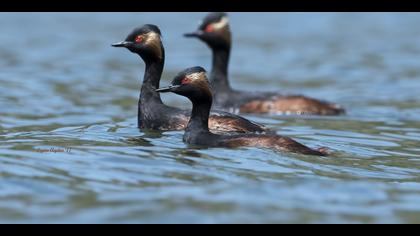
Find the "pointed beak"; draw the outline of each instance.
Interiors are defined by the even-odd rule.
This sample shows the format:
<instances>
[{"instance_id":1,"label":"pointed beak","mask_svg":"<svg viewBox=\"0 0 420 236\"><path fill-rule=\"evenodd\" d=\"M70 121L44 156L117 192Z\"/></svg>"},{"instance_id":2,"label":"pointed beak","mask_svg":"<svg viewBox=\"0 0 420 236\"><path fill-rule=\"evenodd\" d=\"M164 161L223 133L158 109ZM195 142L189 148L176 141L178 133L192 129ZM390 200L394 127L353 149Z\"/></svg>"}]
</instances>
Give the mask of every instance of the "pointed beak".
<instances>
[{"instance_id":1,"label":"pointed beak","mask_svg":"<svg viewBox=\"0 0 420 236\"><path fill-rule=\"evenodd\" d=\"M130 42L124 41L120 41L122 42L115 43L110 46L114 47L126 47L132 43Z\"/></svg>"},{"instance_id":2,"label":"pointed beak","mask_svg":"<svg viewBox=\"0 0 420 236\"><path fill-rule=\"evenodd\" d=\"M173 92L175 89L181 87L178 85L171 85L167 87L160 88L154 91L161 93Z\"/></svg>"},{"instance_id":3,"label":"pointed beak","mask_svg":"<svg viewBox=\"0 0 420 236\"><path fill-rule=\"evenodd\" d=\"M194 32L189 33L185 33L184 36L185 37L201 37L204 33L203 31L199 30Z\"/></svg>"}]
</instances>

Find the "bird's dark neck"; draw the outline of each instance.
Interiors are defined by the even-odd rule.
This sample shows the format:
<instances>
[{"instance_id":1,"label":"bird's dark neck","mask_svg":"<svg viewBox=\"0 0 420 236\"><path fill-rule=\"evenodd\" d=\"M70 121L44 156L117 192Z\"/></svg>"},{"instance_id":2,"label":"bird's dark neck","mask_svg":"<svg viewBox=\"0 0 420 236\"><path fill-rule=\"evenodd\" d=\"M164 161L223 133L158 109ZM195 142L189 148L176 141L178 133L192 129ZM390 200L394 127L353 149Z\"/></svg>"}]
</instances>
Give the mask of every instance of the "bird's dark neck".
<instances>
[{"instance_id":1,"label":"bird's dark neck","mask_svg":"<svg viewBox=\"0 0 420 236\"><path fill-rule=\"evenodd\" d=\"M138 104L138 127L148 127L148 122L153 122L157 113L157 107L164 106L159 93L155 91L159 86L160 80L162 73L164 64L163 60L159 61L155 60L151 61L145 61L146 65L145 72L141 89L140 96Z\"/></svg>"},{"instance_id":2,"label":"bird's dark neck","mask_svg":"<svg viewBox=\"0 0 420 236\"><path fill-rule=\"evenodd\" d=\"M201 132L209 132L209 129L208 124L210 111L212 103L212 98L210 98L206 101L192 101L193 105L191 116L190 120L187 126L186 132L200 133Z\"/></svg>"},{"instance_id":3,"label":"bird's dark neck","mask_svg":"<svg viewBox=\"0 0 420 236\"><path fill-rule=\"evenodd\" d=\"M155 90L159 88L161 76L163 71L164 63L164 59L159 60L153 60L145 61L146 65L145 72L141 89L140 98L140 103L153 105L157 103L159 104L163 104L159 93Z\"/></svg>"},{"instance_id":4,"label":"bird's dark neck","mask_svg":"<svg viewBox=\"0 0 420 236\"><path fill-rule=\"evenodd\" d=\"M228 68L230 53L230 47L226 47L228 48L213 48L212 51L212 68L210 78L212 86L214 89L214 91L229 91L231 90L230 85L228 79Z\"/></svg>"}]
</instances>

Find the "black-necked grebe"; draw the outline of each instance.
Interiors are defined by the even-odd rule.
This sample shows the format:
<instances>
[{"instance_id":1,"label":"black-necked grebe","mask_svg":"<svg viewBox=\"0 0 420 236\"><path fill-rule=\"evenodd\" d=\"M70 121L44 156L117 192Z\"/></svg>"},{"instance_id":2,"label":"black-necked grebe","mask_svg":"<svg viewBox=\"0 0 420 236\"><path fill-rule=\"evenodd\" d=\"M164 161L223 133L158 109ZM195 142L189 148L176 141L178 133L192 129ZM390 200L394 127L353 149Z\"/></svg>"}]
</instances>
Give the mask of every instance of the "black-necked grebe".
<instances>
[{"instance_id":1,"label":"black-necked grebe","mask_svg":"<svg viewBox=\"0 0 420 236\"><path fill-rule=\"evenodd\" d=\"M270 148L281 151L286 151L303 154L324 156L328 154L324 148L317 150L312 149L297 142L290 138L272 134L247 134L227 135L215 134L209 131L208 121L209 117L209 113L212 105L212 94L209 83L206 76L205 70L201 67L192 67L180 72L174 79L169 87L156 90L158 92L172 92L186 97L192 102L193 106L190 120L188 123L183 139L187 144L199 145L211 147L238 147L245 146Z\"/></svg>"},{"instance_id":2,"label":"black-necked grebe","mask_svg":"<svg viewBox=\"0 0 420 236\"><path fill-rule=\"evenodd\" d=\"M184 130L190 117L190 111L167 106L162 101L159 93L155 91L159 86L160 81L164 66L165 54L163 45L161 39L161 33L158 27L154 25L147 24L135 29L130 33L124 41L117 43L111 45L115 47L123 47L140 56L144 61L146 66L138 107L138 123L139 127L144 129L165 130ZM252 122L239 116L224 112L219 112L215 111L211 113L209 123L210 129L215 132L238 132L242 133L253 132L271 132L266 127Z\"/></svg>"},{"instance_id":3,"label":"black-necked grebe","mask_svg":"<svg viewBox=\"0 0 420 236\"><path fill-rule=\"evenodd\" d=\"M336 104L330 103L299 95L284 95L274 92L246 92L233 90L230 86L228 79L228 66L231 47L231 34L227 14L223 13L210 13L204 19L196 32L184 34L187 37L194 37L198 38L207 44L212 51L212 70L210 76L210 80L214 93L215 108L237 113L257 113L261 114L266 113L296 114L301 115L305 114L312 115L337 115L345 113L345 110Z\"/></svg>"}]
</instances>

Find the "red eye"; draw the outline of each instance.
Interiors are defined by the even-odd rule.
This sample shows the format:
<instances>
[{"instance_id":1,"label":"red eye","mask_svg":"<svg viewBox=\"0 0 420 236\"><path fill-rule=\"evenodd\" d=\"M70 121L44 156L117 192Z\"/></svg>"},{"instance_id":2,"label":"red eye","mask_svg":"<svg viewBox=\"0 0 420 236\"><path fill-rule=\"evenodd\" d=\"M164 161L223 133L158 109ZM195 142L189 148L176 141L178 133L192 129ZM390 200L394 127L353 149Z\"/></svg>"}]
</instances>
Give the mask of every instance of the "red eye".
<instances>
[{"instance_id":1,"label":"red eye","mask_svg":"<svg viewBox=\"0 0 420 236\"><path fill-rule=\"evenodd\" d=\"M214 31L214 27L211 25L207 25L205 29L206 32L213 32Z\"/></svg>"},{"instance_id":2,"label":"red eye","mask_svg":"<svg viewBox=\"0 0 420 236\"><path fill-rule=\"evenodd\" d=\"M141 43L143 40L143 36L138 36L135 38L135 42L137 43Z\"/></svg>"},{"instance_id":3,"label":"red eye","mask_svg":"<svg viewBox=\"0 0 420 236\"><path fill-rule=\"evenodd\" d=\"M181 84L188 84L190 81L190 79L186 77L184 77L181 82Z\"/></svg>"}]
</instances>

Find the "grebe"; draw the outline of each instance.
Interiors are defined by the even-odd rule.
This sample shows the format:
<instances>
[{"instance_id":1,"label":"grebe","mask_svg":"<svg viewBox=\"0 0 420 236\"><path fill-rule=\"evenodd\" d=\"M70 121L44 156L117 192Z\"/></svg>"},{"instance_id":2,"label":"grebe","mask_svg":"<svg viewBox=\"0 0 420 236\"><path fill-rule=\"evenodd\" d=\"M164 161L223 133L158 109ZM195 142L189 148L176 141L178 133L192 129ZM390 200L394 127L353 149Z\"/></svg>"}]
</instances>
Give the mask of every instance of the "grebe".
<instances>
[{"instance_id":1,"label":"grebe","mask_svg":"<svg viewBox=\"0 0 420 236\"><path fill-rule=\"evenodd\" d=\"M117 43L111 45L114 47L123 47L140 56L143 60L146 66L140 96L138 107L138 126L143 129L164 130L184 130L190 117L190 111L176 108L165 105L162 101L159 93L155 91L159 86L160 81L164 65L165 55L164 48L161 39L161 33L159 27L149 24L135 29L128 35L124 41ZM214 111L210 116L209 123L210 129L214 132L238 132L242 133L253 132L273 132L261 125L257 124L239 116L230 113Z\"/></svg>"},{"instance_id":2,"label":"grebe","mask_svg":"<svg viewBox=\"0 0 420 236\"><path fill-rule=\"evenodd\" d=\"M173 79L172 83L169 87L157 89L156 92L172 92L186 97L192 102L193 106L190 119L187 126L183 137L183 141L189 144L213 147L238 147L245 146L269 148L281 151L285 151L303 154L324 156L328 154L325 148L315 150L297 142L290 138L281 136L274 134L247 134L227 135L215 134L209 131L209 114L212 104L212 93L207 79L205 70L201 67L192 67L181 72Z\"/></svg>"},{"instance_id":3,"label":"grebe","mask_svg":"<svg viewBox=\"0 0 420 236\"><path fill-rule=\"evenodd\" d=\"M210 80L214 93L214 98L215 108L236 113L256 113L261 114L268 113L272 114L323 115L337 115L345 113L344 109L338 105L331 103L299 95L284 95L274 92L249 92L233 90L230 86L228 79L228 66L231 47L231 34L227 14L223 13L210 13L204 19L196 32L184 34L187 37L195 37L206 43L212 51L212 68L210 76Z\"/></svg>"}]
</instances>

